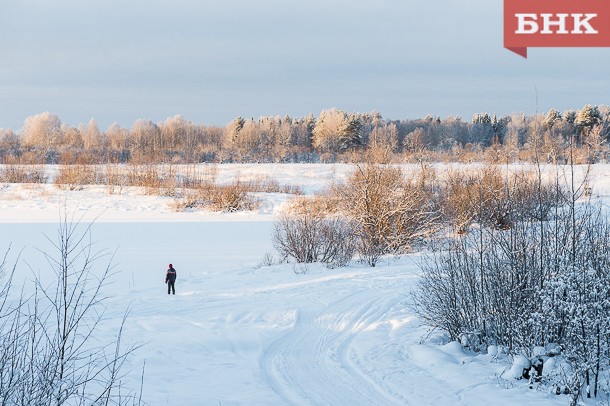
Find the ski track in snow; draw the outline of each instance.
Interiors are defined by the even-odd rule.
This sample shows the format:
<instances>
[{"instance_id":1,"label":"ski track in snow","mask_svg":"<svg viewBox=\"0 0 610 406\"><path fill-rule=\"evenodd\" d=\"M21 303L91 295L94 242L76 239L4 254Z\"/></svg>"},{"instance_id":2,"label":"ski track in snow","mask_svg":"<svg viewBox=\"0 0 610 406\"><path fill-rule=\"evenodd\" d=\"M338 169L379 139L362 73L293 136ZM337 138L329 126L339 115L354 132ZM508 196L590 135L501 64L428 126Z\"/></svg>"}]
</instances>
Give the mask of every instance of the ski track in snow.
<instances>
[{"instance_id":1,"label":"ski track in snow","mask_svg":"<svg viewBox=\"0 0 610 406\"><path fill-rule=\"evenodd\" d=\"M312 313L304 310L299 313L293 329L271 345L263 354L262 369L268 383L288 404L317 405L374 404L406 404L404 398L390 394L381 382L377 382L361 370L358 364L357 355L352 350L352 342L358 337L358 333L379 320L400 298L395 297L371 299L366 289L346 296L326 307L322 312Z\"/></svg>"},{"instance_id":2,"label":"ski track in snow","mask_svg":"<svg viewBox=\"0 0 610 406\"><path fill-rule=\"evenodd\" d=\"M261 368L267 382L286 404L297 405L382 405L467 404L460 399L467 388L455 389L445 380L430 372L426 363L419 367L418 360L411 359L410 350L406 350L403 359L395 360L397 364L394 368L377 368L385 363L376 362L385 357L395 357L397 349L403 346L401 338L387 334L383 326L395 316L395 310L404 307L404 293L400 292L372 297L370 289L366 288L345 296L318 311L300 311L292 329L265 350L261 364ZM363 352L357 345L362 334L371 331L383 332L384 338L375 343L373 348ZM459 363L449 355L442 353L450 362ZM427 387L420 387L424 376Z\"/></svg>"}]
</instances>

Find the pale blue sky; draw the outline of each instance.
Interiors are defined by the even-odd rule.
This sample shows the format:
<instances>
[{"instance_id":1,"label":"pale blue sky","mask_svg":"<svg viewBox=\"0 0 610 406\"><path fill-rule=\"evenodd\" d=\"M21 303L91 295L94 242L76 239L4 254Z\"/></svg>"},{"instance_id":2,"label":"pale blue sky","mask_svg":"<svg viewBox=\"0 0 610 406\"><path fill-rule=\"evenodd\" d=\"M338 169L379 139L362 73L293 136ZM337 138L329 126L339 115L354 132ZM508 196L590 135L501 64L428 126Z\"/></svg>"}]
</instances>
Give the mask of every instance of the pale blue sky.
<instances>
[{"instance_id":1,"label":"pale blue sky","mask_svg":"<svg viewBox=\"0 0 610 406\"><path fill-rule=\"evenodd\" d=\"M530 49L528 61L502 48L502 0L439 0L435 1L381 0L226 0L220 1L162 0L0 0L0 127L19 129L27 116L46 111L59 115L63 122L75 125L94 117L103 129L114 121L127 128L139 117L157 122L179 113L193 122L223 125L236 116L285 115L300 116L334 107L350 111L380 111L385 118L414 118L431 114L443 117L459 115L468 121L474 113L484 111L501 115L516 112L535 113L537 89L539 110L579 108L586 104L610 104L610 48L584 49Z\"/></svg>"}]
</instances>

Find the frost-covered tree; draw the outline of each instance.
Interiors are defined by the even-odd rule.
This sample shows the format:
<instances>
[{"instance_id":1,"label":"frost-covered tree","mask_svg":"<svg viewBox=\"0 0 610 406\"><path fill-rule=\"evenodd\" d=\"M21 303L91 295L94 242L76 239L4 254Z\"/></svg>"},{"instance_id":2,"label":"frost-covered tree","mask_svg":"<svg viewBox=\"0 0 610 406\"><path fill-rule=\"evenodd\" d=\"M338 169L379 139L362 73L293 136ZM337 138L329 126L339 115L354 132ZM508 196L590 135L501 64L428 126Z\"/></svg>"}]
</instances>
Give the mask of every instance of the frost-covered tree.
<instances>
[{"instance_id":1,"label":"frost-covered tree","mask_svg":"<svg viewBox=\"0 0 610 406\"><path fill-rule=\"evenodd\" d=\"M372 131L369 140L369 147L374 148L379 148L394 152L398 152L398 131L397 126L393 123L376 126Z\"/></svg>"},{"instance_id":2,"label":"frost-covered tree","mask_svg":"<svg viewBox=\"0 0 610 406\"><path fill-rule=\"evenodd\" d=\"M479 144L483 146L487 146L491 145L493 138L494 133L494 129L492 124L493 118L487 113L479 113L474 115L472 119L472 123L470 129L470 139L475 143Z\"/></svg>"},{"instance_id":3,"label":"frost-covered tree","mask_svg":"<svg viewBox=\"0 0 610 406\"><path fill-rule=\"evenodd\" d=\"M577 112L573 110L567 110L563 112L562 116L565 122L570 123L568 124L574 125L577 116Z\"/></svg>"},{"instance_id":4,"label":"frost-covered tree","mask_svg":"<svg viewBox=\"0 0 610 406\"><path fill-rule=\"evenodd\" d=\"M464 123L460 116L456 117L449 117L442 122L438 129L439 135L439 145L442 149L449 150L459 144L465 143L468 138L468 123Z\"/></svg>"},{"instance_id":5,"label":"frost-covered tree","mask_svg":"<svg viewBox=\"0 0 610 406\"><path fill-rule=\"evenodd\" d=\"M61 144L62 140L61 122L59 116L46 112L36 115L27 117L20 132L22 144L28 148L35 148L43 150L48 150L56 147Z\"/></svg>"},{"instance_id":6,"label":"frost-covered tree","mask_svg":"<svg viewBox=\"0 0 610 406\"><path fill-rule=\"evenodd\" d=\"M0 128L0 150L2 150L6 153L16 153L20 148L21 144L19 136L10 128L6 129Z\"/></svg>"},{"instance_id":7,"label":"frost-covered tree","mask_svg":"<svg viewBox=\"0 0 610 406\"><path fill-rule=\"evenodd\" d=\"M562 116L561 115L558 111L554 109L550 109L544 119L543 124L546 128L551 129L555 126L556 123L562 120Z\"/></svg>"},{"instance_id":8,"label":"frost-covered tree","mask_svg":"<svg viewBox=\"0 0 610 406\"><path fill-rule=\"evenodd\" d=\"M225 132L224 143L223 147L231 151L235 150L237 145L239 145L239 139L240 133L244 127L246 121L243 117L239 116L230 122L226 127Z\"/></svg>"},{"instance_id":9,"label":"frost-covered tree","mask_svg":"<svg viewBox=\"0 0 610 406\"><path fill-rule=\"evenodd\" d=\"M254 120L247 120L241 129L233 139L232 146L233 149L237 154L239 161L248 161L256 158L264 147L267 142L266 133L262 132L257 124Z\"/></svg>"},{"instance_id":10,"label":"frost-covered tree","mask_svg":"<svg viewBox=\"0 0 610 406\"><path fill-rule=\"evenodd\" d=\"M425 130L421 127L417 127L417 128L406 135L404 139L404 150L410 153L420 156L423 152L427 150L426 137L427 139Z\"/></svg>"},{"instance_id":11,"label":"frost-covered tree","mask_svg":"<svg viewBox=\"0 0 610 406\"><path fill-rule=\"evenodd\" d=\"M106 133L107 138L109 146L112 150L117 151L126 151L129 147L128 130L121 128L118 123L114 122L107 128Z\"/></svg>"},{"instance_id":12,"label":"frost-covered tree","mask_svg":"<svg viewBox=\"0 0 610 406\"><path fill-rule=\"evenodd\" d=\"M161 133L160 129L156 124L149 120L142 119L138 119L133 124L130 132L130 136L135 154L133 154L145 159L154 158L154 155L161 150Z\"/></svg>"},{"instance_id":13,"label":"frost-covered tree","mask_svg":"<svg viewBox=\"0 0 610 406\"><path fill-rule=\"evenodd\" d=\"M61 128L63 145L62 146L64 150L76 150L80 151L84 146L82 135L80 130L67 124L62 124Z\"/></svg>"},{"instance_id":14,"label":"frost-covered tree","mask_svg":"<svg viewBox=\"0 0 610 406\"><path fill-rule=\"evenodd\" d=\"M293 130L293 126L297 125L298 121L296 122L288 115L282 119L278 119L273 125L274 129L273 146L273 156L275 161L287 159L292 146L296 144L296 140L294 138L295 133Z\"/></svg>"},{"instance_id":15,"label":"frost-covered tree","mask_svg":"<svg viewBox=\"0 0 610 406\"><path fill-rule=\"evenodd\" d=\"M87 124L88 125L81 130L82 135L82 139L84 144L84 148L89 150L93 150L101 148L103 144L102 138L102 134L100 130L96 121L92 117Z\"/></svg>"},{"instance_id":16,"label":"frost-covered tree","mask_svg":"<svg viewBox=\"0 0 610 406\"><path fill-rule=\"evenodd\" d=\"M604 127L599 124L595 124L588 132L586 136L583 141L587 148L587 154L589 163L594 163L604 158L608 148L606 140L606 136L604 133Z\"/></svg>"},{"instance_id":17,"label":"frost-covered tree","mask_svg":"<svg viewBox=\"0 0 610 406\"><path fill-rule=\"evenodd\" d=\"M214 156L222 157L223 155L226 129L220 127L200 125L196 127L196 133L193 140L194 144L189 150L191 153L194 161L199 158L194 154L198 150L204 160L208 159L212 160Z\"/></svg>"},{"instance_id":18,"label":"frost-covered tree","mask_svg":"<svg viewBox=\"0 0 610 406\"><path fill-rule=\"evenodd\" d=\"M236 118L227 125L227 136L230 140L238 135L239 133L242 129L246 121L242 116Z\"/></svg>"},{"instance_id":19,"label":"frost-covered tree","mask_svg":"<svg viewBox=\"0 0 610 406\"><path fill-rule=\"evenodd\" d=\"M600 121L600 114L597 106L585 105L582 109L577 112L574 121L574 125L580 129L584 131L588 131L596 124Z\"/></svg>"},{"instance_id":20,"label":"frost-covered tree","mask_svg":"<svg viewBox=\"0 0 610 406\"><path fill-rule=\"evenodd\" d=\"M313 147L322 152L340 152L342 145L341 138L342 136L341 131L346 119L346 113L337 109L330 109L321 112L316 122L313 132Z\"/></svg>"},{"instance_id":21,"label":"frost-covered tree","mask_svg":"<svg viewBox=\"0 0 610 406\"><path fill-rule=\"evenodd\" d=\"M313 147L320 152L339 153L354 147L362 145L362 133L361 135L362 124L358 116L354 114L347 114L346 112L336 109L329 109L321 112L313 130Z\"/></svg>"},{"instance_id":22,"label":"frost-covered tree","mask_svg":"<svg viewBox=\"0 0 610 406\"><path fill-rule=\"evenodd\" d=\"M171 150L176 148L181 139L183 139L191 123L187 122L181 115L175 115L175 116L167 118L164 122L159 125L161 133L162 149L167 150Z\"/></svg>"}]
</instances>

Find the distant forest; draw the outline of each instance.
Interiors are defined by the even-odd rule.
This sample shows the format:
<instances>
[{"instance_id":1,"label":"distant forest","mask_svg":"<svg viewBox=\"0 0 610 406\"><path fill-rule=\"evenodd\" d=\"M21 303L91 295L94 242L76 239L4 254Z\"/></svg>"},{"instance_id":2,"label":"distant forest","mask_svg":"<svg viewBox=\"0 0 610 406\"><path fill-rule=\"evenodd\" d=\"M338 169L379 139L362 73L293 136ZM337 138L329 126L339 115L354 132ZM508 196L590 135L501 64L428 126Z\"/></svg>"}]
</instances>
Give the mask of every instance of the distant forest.
<instances>
[{"instance_id":1,"label":"distant forest","mask_svg":"<svg viewBox=\"0 0 610 406\"><path fill-rule=\"evenodd\" d=\"M495 163L518 162L533 162L564 163L571 159L578 164L606 161L610 134L610 107L586 105L582 109L559 112L553 109L544 114L531 115L517 114L501 117L487 113L475 114L469 122L459 117L442 118L431 116L417 119L387 120L378 113L350 113L335 108L322 111L317 118L313 114L299 118L284 116L249 118L238 117L224 127L193 123L180 116L171 117L160 123L142 119L136 120L130 128L123 128L115 123L102 132L94 119L77 127L63 123L58 116L47 112L27 117L22 128L17 132L10 129L0 129L0 155L3 163L42 164L155 163L240 162L357 162L373 150L382 150L390 154L398 161L411 162L434 161L461 162L485 161Z\"/></svg>"}]
</instances>

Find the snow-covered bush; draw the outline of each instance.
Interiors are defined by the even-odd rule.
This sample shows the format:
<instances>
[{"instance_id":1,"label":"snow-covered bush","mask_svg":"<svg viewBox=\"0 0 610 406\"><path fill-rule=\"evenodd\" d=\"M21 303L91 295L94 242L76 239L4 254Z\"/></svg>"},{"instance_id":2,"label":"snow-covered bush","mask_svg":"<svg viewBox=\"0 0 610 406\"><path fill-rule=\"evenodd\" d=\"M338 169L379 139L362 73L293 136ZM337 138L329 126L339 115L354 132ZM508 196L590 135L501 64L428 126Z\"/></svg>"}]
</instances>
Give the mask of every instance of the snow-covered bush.
<instances>
[{"instance_id":1,"label":"snow-covered bush","mask_svg":"<svg viewBox=\"0 0 610 406\"><path fill-rule=\"evenodd\" d=\"M510 376L516 379L520 379L523 377L524 371L529 370L531 366L531 361L523 355L518 355L514 357L512 365L510 371Z\"/></svg>"},{"instance_id":2,"label":"snow-covered bush","mask_svg":"<svg viewBox=\"0 0 610 406\"><path fill-rule=\"evenodd\" d=\"M543 352L549 356L561 355L569 366L565 384L575 390L571 392L576 397L580 395L580 388L590 388L591 395L597 395L600 383L609 377L603 375L610 365L609 351L610 319L610 222L603 211L589 202L580 202L582 188L569 185L568 189L555 194L569 197L558 203L547 219L541 218L523 217L506 230L495 227L478 227L475 231L450 241L446 249L430 257L423 267L423 277L419 288L414 295L414 306L427 323L448 332L453 340L475 332L485 346L504 345L512 355L523 355L532 360Z\"/></svg>"}]
</instances>

